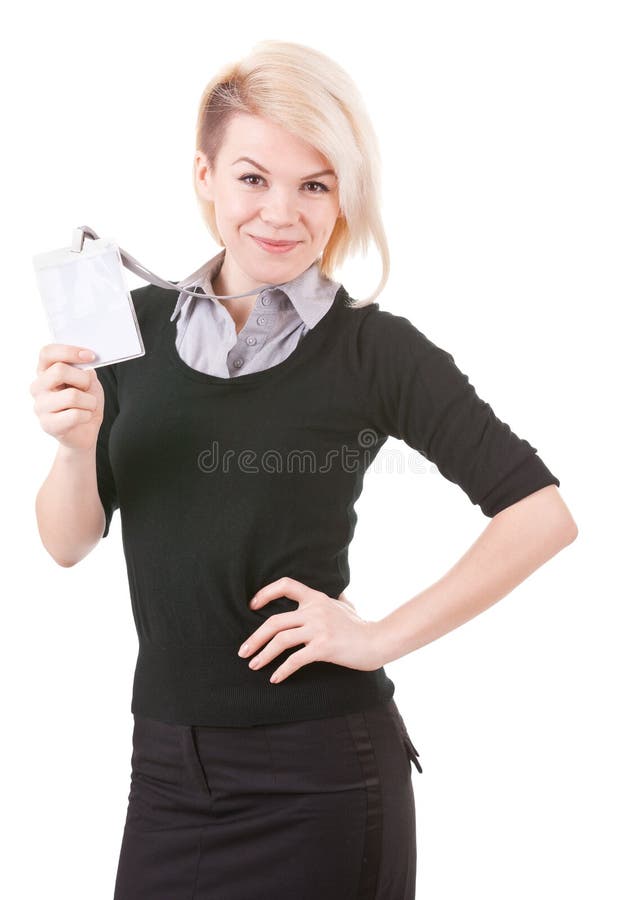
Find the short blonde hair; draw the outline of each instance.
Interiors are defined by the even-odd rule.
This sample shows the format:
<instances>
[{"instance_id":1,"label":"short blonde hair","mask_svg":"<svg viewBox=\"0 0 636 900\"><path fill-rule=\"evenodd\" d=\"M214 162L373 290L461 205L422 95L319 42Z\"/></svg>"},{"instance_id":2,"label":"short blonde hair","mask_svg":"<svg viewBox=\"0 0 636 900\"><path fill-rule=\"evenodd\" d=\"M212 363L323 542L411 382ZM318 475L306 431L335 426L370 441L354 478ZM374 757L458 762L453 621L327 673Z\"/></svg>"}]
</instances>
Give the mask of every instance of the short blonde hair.
<instances>
[{"instance_id":1,"label":"short blonde hair","mask_svg":"<svg viewBox=\"0 0 636 900\"><path fill-rule=\"evenodd\" d=\"M382 277L372 296L351 302L353 306L365 306L375 301L387 282L390 264L388 246L380 211L380 155L377 138L360 93L351 78L342 67L320 51L297 43L272 40L265 40L257 43L244 59L223 66L206 86L200 101L196 129L196 150L204 153L213 169L231 117L238 112L259 115L276 123L313 146L327 159L338 177L340 213L320 260L321 273L331 278L350 253L360 250L366 255L370 237L374 240L382 261ZM206 225L218 244L223 244L216 225L214 204L203 199L196 190L196 165L193 174L197 199Z\"/></svg>"}]
</instances>

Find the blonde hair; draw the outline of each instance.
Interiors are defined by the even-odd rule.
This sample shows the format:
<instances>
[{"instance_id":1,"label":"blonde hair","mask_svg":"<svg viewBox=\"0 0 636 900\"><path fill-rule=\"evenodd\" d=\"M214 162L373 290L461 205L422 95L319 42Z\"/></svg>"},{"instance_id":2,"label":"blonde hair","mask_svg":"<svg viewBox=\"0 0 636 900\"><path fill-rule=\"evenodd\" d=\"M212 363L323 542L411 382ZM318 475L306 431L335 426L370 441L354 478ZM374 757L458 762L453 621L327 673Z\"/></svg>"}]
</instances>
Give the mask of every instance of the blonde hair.
<instances>
[{"instance_id":1,"label":"blonde hair","mask_svg":"<svg viewBox=\"0 0 636 900\"><path fill-rule=\"evenodd\" d=\"M200 100L196 130L196 149L204 154L213 169L231 117L238 112L259 115L272 121L310 144L328 159L338 178L340 213L320 259L320 270L326 277L333 277L335 270L350 254L360 250L366 255L370 237L374 240L382 261L382 274L379 285L369 297L351 302L351 306L365 306L375 301L387 282L390 264L388 246L380 211L380 156L377 138L360 93L345 70L323 53L310 47L292 42L265 40L257 43L244 59L224 65L206 86ZM202 215L211 234L219 245L223 243L216 226L214 204L203 199L196 189L196 165L193 172L195 191Z\"/></svg>"}]
</instances>

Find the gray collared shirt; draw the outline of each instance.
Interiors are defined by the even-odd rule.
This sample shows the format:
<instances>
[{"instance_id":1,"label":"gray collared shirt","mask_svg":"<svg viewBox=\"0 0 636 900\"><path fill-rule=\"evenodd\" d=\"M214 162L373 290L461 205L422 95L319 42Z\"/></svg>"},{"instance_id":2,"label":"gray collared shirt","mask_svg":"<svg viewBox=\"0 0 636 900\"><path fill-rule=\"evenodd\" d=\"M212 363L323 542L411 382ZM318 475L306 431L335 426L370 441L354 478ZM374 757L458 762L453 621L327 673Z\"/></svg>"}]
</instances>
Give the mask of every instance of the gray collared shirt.
<instances>
[{"instance_id":1,"label":"gray collared shirt","mask_svg":"<svg viewBox=\"0 0 636 900\"><path fill-rule=\"evenodd\" d=\"M317 259L308 269L279 288L265 289L259 293L249 318L238 334L233 318L220 300L180 292L170 322L177 318L175 346L182 359L193 369L224 378L263 370L275 365L290 355L304 335L317 324L329 309L341 284L322 275ZM225 253L225 247L194 274L193 280L182 286L194 290L200 287L204 293L214 293L212 283L222 264ZM246 302L251 302L251 297L245 297Z\"/></svg>"}]
</instances>

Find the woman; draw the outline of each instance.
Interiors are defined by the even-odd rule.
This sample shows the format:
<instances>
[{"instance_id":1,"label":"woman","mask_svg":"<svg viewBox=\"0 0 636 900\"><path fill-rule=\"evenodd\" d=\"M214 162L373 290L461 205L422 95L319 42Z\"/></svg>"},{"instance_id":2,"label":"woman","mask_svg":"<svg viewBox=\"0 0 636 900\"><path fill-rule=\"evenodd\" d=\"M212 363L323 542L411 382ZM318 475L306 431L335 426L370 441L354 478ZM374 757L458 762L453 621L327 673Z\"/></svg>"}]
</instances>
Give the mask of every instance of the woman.
<instances>
[{"instance_id":1,"label":"woman","mask_svg":"<svg viewBox=\"0 0 636 900\"><path fill-rule=\"evenodd\" d=\"M530 445L496 417L446 351L434 344L404 317L383 311L375 300L388 278L388 252L379 210L379 164L375 136L360 96L346 73L324 54L294 43L267 41L209 82L200 101L193 180L204 217L221 251L174 291L147 285L132 292L147 354L137 359L87 370L76 369L80 348L50 344L42 349L33 391L42 426L60 441L57 459L36 500L43 545L62 566L77 563L108 533L113 511L119 507L133 611L140 645L130 706L134 716L131 788L116 880L115 899L204 897L250 900L273 897L404 900L415 897L416 842L411 763L422 771L383 665L440 636L483 610L575 538L577 529L557 490L559 483ZM492 561L478 596L470 570L461 566L420 596L376 622L361 618L343 592L349 580L348 555L364 473L389 435L401 438L432 462L493 520L473 549ZM383 259L383 278L373 297L355 302L332 276L336 266L373 236ZM54 527L62 514L64 534Z\"/></svg>"}]
</instances>

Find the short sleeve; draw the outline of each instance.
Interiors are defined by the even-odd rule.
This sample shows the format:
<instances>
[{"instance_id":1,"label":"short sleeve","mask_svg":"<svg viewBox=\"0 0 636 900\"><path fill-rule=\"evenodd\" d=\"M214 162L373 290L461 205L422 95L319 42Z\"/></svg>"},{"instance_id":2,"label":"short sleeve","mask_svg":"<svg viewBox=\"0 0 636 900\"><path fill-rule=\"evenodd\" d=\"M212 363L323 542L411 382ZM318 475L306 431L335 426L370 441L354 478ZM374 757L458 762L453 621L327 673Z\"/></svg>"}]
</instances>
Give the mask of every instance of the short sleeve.
<instances>
[{"instance_id":1,"label":"short sleeve","mask_svg":"<svg viewBox=\"0 0 636 900\"><path fill-rule=\"evenodd\" d=\"M550 484L560 486L560 481L548 468L529 441L517 435L507 423L498 418L489 403L480 397L468 377L457 365L451 353L435 344L406 318L377 308L371 311L360 330L358 351L365 372L373 423L382 433L401 439L436 465L442 476L461 487L474 505L479 505L485 516L492 517L505 508Z\"/></svg>"},{"instance_id":2,"label":"short sleeve","mask_svg":"<svg viewBox=\"0 0 636 900\"><path fill-rule=\"evenodd\" d=\"M119 411L117 392L117 381L113 364L96 367L95 371L104 391L104 411L103 420L99 431L96 448L96 471L98 492L103 506L106 518L105 529L102 537L106 537L109 531L113 513L119 506L116 484L111 465L109 453L109 442L112 425Z\"/></svg>"}]
</instances>

